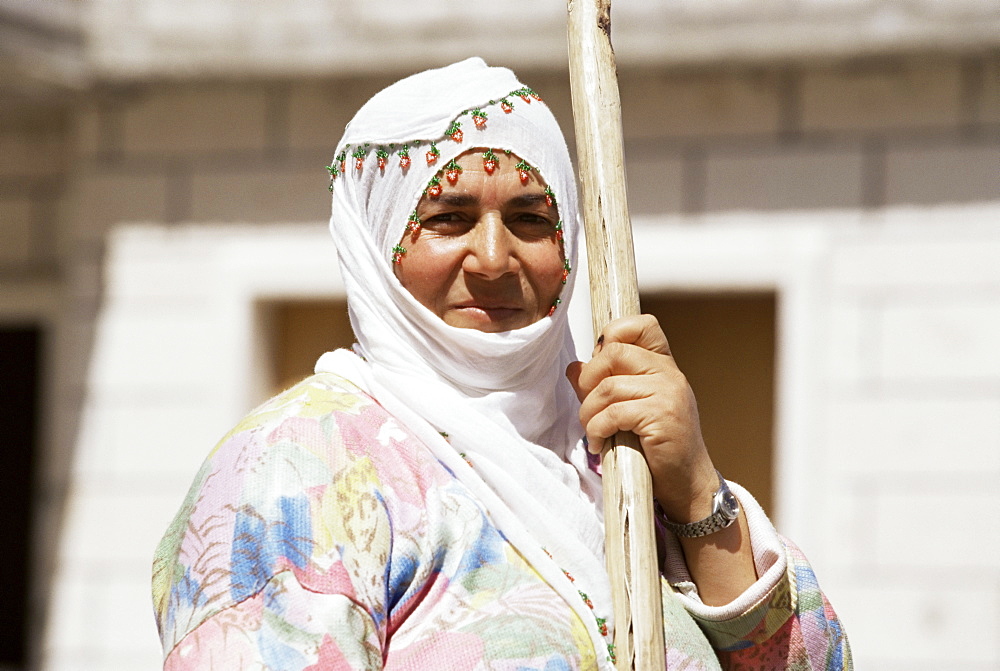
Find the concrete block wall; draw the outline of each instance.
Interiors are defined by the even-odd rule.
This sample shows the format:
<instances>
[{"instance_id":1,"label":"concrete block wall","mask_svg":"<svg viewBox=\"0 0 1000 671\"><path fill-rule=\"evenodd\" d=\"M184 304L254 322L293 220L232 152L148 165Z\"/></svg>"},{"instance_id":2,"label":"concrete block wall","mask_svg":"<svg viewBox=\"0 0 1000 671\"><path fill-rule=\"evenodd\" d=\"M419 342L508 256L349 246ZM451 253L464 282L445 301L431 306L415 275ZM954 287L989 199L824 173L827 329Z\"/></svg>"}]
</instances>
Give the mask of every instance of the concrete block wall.
<instances>
[{"instance_id":1,"label":"concrete block wall","mask_svg":"<svg viewBox=\"0 0 1000 671\"><path fill-rule=\"evenodd\" d=\"M185 375L198 369L167 366L147 356L165 336L197 343L207 307L199 302L199 284L209 280L192 265L188 287L146 286L123 304L108 305L101 297L159 274L139 264L134 275L104 277L105 237L117 224L324 223L328 216L325 165L347 119L368 96L396 77L170 82L100 87L71 107L71 168L60 183L55 249L66 259L60 280L68 298L60 329L66 335L55 356L63 397L48 420L77 451L43 654L43 669L147 668L153 621L148 609L148 566L158 529L146 528L141 514L120 516L118 510L162 509L169 494L157 487L157 473L176 473L169 446L151 442L140 454L131 438L155 405L211 434L184 396ZM1000 85L1000 53L963 56L923 56L830 63L622 70L621 77L632 212L649 216L681 215L693 225L721 212L858 210L874 214L889 206L1000 201ZM830 307L845 365L831 372L831 397L887 441L910 435L932 409L970 418L969 435L987 441L996 429L994 362L975 321L996 313L990 299L971 296L988 296L993 281L956 262L947 266L971 280L957 283L933 261L938 243L905 247L927 263L882 267L880 255L860 249L842 254L846 283ZM887 458L882 471L834 472L821 489L832 492L846 512L834 521L863 540L872 536L866 517L871 509L887 518L896 503L911 503L908 487L927 484L934 446L926 435L912 459ZM880 563L873 574L871 544L845 544L845 555L828 560L840 585L904 569L893 553L913 546L874 538ZM566 128L572 123L564 74L521 72L523 79L542 93ZM939 503L971 504L956 493L965 474L988 480L989 458L970 453L957 459L954 487L938 490ZM35 207L19 188L0 192L0 207L12 223ZM962 582L925 615L931 629L975 586ZM916 668L887 648L870 654L878 668ZM858 264L875 278L869 288L851 288L849 269ZM895 586L902 604L931 598L910 583ZM120 310L109 332L94 333L97 313ZM953 249L957 259L988 257L973 244ZM996 582L996 564L974 566L974 575ZM979 652L974 668L997 668L995 638L993 658ZM155 307L160 317L140 318L133 310L139 303ZM894 467L918 471L910 480L894 481ZM79 432L65 418L87 409ZM995 608L979 605L986 623L995 622ZM931 362L921 355L926 347L943 351ZM177 331L163 332L165 317L175 317ZM903 233L885 243L891 251L908 237ZM884 411L893 419L894 430L879 421ZM197 254L197 248L180 246L178 255ZM907 567L910 577L923 577L922 569ZM207 391L196 403L216 402ZM962 391L973 382L979 396ZM873 228L890 225L870 217ZM931 393L943 385L953 394ZM944 431L931 423L931 436Z\"/></svg>"},{"instance_id":2,"label":"concrete block wall","mask_svg":"<svg viewBox=\"0 0 1000 671\"><path fill-rule=\"evenodd\" d=\"M62 287L67 277L69 265L58 249L60 214L59 205L73 161L73 144L71 136L71 112L63 102L29 99L18 105L0 104L0 241L0 327L34 326L42 329L42 365L40 409L43 416L37 441L42 454L37 454L36 493L32 505L38 513L35 520L39 541L35 554L38 573L43 574L49 567L46 551L55 547L58 540L58 515L66 485L66 469L59 469L57 453L67 454L76 432L59 429L74 421L59 422L55 420L59 385L64 380L50 363L60 355L66 332L61 323L65 302ZM42 631L48 586L40 582L31 589L28 630L36 635ZM18 394L4 381L2 394ZM26 450L28 445L9 445L10 450ZM52 472L61 472L63 476L54 478Z\"/></svg>"},{"instance_id":3,"label":"concrete block wall","mask_svg":"<svg viewBox=\"0 0 1000 671\"><path fill-rule=\"evenodd\" d=\"M220 368L210 319L225 313L205 304L204 288L225 280L206 270L205 251L192 244L175 243L167 256L130 258L120 264L108 256L108 239L120 223L143 222L172 226L185 222L228 223L311 222L322 229L330 208L326 171L335 141L353 110L380 86L376 81L317 84L308 82L176 83L96 90L72 108L66 132L73 157L60 187L51 247L59 251L64 307L59 314L54 359L58 372L49 418L53 433L45 481L53 495L42 501L50 522L39 533L39 545L53 556L52 581L39 587L50 594L45 631L38 644L39 669L143 669L155 667L159 654L149 595L152 551L179 502L178 495L198 464L178 457L175 434L148 429L169 418L205 450L228 428L213 417L237 418L245 406L230 412L219 390L202 384L204 371ZM183 342L183 358L160 355Z\"/></svg>"},{"instance_id":4,"label":"concrete block wall","mask_svg":"<svg viewBox=\"0 0 1000 671\"><path fill-rule=\"evenodd\" d=\"M993 344L1000 337L1000 270L994 262L1000 252L1000 199L990 209L924 210L922 214L909 209L874 213L867 229L842 239L830 257L830 313L835 315L830 349L840 353L829 361L821 447L828 456L828 491L836 492L836 504L829 511L837 542L825 546L823 583L837 586L839 605L865 667L889 670L1000 669L1000 529L985 512L1000 500L1000 360ZM834 339L845 339L849 346L832 348Z\"/></svg>"},{"instance_id":5,"label":"concrete block wall","mask_svg":"<svg viewBox=\"0 0 1000 671\"><path fill-rule=\"evenodd\" d=\"M38 104L15 109L0 109L0 220L3 226L4 244L0 246L0 272L6 277L21 276L52 277L56 270L55 238L57 226L56 203L62 191L65 177L72 158L69 154L71 143L68 136L69 114L65 108Z\"/></svg>"},{"instance_id":6,"label":"concrete block wall","mask_svg":"<svg viewBox=\"0 0 1000 671\"><path fill-rule=\"evenodd\" d=\"M995 109L998 104L997 65L1000 53L977 56L877 58L819 64L794 64L783 67L622 73L621 84L632 206L639 213L848 208L873 208L897 205L987 201L998 198L997 167L1000 162L1000 130Z\"/></svg>"}]
</instances>

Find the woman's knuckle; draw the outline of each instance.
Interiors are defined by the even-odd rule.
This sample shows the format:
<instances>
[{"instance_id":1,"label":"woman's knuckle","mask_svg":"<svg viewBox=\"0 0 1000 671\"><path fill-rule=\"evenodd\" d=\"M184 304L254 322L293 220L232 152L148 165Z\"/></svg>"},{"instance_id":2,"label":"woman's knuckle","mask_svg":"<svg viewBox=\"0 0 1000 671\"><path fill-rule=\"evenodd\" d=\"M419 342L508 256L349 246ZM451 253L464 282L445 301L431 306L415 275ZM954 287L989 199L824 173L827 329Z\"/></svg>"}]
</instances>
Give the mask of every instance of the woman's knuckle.
<instances>
[{"instance_id":1,"label":"woman's knuckle","mask_svg":"<svg viewBox=\"0 0 1000 671\"><path fill-rule=\"evenodd\" d=\"M615 398L617 393L618 385L614 377L608 377L601 381L598 387L598 391L603 398L610 399Z\"/></svg>"},{"instance_id":2,"label":"woman's knuckle","mask_svg":"<svg viewBox=\"0 0 1000 671\"><path fill-rule=\"evenodd\" d=\"M627 355L628 347L625 343L614 341L616 342L607 343L605 346L608 355L614 359L624 359Z\"/></svg>"},{"instance_id":3,"label":"woman's knuckle","mask_svg":"<svg viewBox=\"0 0 1000 671\"><path fill-rule=\"evenodd\" d=\"M607 415L609 422L616 430L620 430L626 418L626 410L624 404L620 403L615 403L608 407Z\"/></svg>"},{"instance_id":4,"label":"woman's knuckle","mask_svg":"<svg viewBox=\"0 0 1000 671\"><path fill-rule=\"evenodd\" d=\"M608 431L607 427L609 423L607 413L606 411L593 417L586 427L588 434L604 437L610 435L613 431Z\"/></svg>"}]
</instances>

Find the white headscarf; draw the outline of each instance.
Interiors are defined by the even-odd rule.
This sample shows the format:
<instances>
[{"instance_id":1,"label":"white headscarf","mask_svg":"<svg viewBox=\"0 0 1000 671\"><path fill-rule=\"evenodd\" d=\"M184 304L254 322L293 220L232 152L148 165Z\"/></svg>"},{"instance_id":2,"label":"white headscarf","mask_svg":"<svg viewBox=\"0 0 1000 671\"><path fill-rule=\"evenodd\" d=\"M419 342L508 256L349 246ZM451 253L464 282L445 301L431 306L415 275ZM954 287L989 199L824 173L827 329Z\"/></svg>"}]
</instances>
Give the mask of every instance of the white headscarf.
<instances>
[{"instance_id":1,"label":"white headscarf","mask_svg":"<svg viewBox=\"0 0 1000 671\"><path fill-rule=\"evenodd\" d=\"M477 58L405 78L374 96L348 124L334 161L332 232L337 245L353 329L358 339L356 355L344 350L327 353L317 362L317 372L338 372L362 387L410 430L478 497L501 532L580 616L591 635L599 665L604 669L612 631L610 590L604 565L602 509L599 478L588 468L575 395L563 373L575 356L566 311L576 276L571 271L556 312L527 327L499 334L452 327L418 302L395 278L392 261L394 248L401 243L407 222L432 177L453 158L475 147L511 151L537 170L552 190L563 225L565 257L572 267L576 260L579 226L574 175L563 135L549 109L506 68L491 68ZM600 633L595 616L608 620L607 639ZM588 594L593 610L581 599L580 592ZM436 159L429 163L427 153L437 151Z\"/></svg>"}]
</instances>

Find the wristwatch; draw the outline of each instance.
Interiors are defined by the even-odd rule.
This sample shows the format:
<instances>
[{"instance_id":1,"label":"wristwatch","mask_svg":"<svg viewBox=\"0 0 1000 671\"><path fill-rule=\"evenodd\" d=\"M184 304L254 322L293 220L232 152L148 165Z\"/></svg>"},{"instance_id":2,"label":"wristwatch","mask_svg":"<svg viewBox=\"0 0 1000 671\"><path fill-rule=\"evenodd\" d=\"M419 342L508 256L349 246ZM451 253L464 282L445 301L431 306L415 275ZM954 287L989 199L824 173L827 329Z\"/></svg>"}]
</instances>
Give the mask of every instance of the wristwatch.
<instances>
[{"instance_id":1,"label":"wristwatch","mask_svg":"<svg viewBox=\"0 0 1000 671\"><path fill-rule=\"evenodd\" d=\"M713 506L712 513L707 517L699 521L685 524L674 523L668 520L658 501L654 503L654 511L659 522L676 535L681 537L694 538L708 535L728 527L738 518L740 510L739 502L729 488L725 480L717 470L720 486L713 496Z\"/></svg>"}]
</instances>

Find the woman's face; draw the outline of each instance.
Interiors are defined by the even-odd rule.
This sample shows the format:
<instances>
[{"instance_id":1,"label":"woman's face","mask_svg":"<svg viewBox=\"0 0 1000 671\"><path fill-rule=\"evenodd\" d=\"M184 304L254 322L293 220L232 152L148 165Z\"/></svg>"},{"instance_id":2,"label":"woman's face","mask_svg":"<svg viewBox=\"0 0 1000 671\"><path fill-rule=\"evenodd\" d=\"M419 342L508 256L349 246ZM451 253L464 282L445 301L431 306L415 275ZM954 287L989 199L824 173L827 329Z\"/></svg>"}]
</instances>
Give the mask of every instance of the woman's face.
<instances>
[{"instance_id":1,"label":"woman's face","mask_svg":"<svg viewBox=\"0 0 1000 671\"><path fill-rule=\"evenodd\" d=\"M559 220L556 205L547 205L544 181L532 170L523 182L516 167L521 158L496 151L498 164L491 175L484 169L483 148L464 153L455 160L462 169L454 185L442 176L439 196L423 195L416 208L422 227L404 235L401 244L407 250L394 269L399 281L417 300L451 326L499 333L527 326L546 316L562 290L564 261L555 228Z\"/></svg>"}]
</instances>

